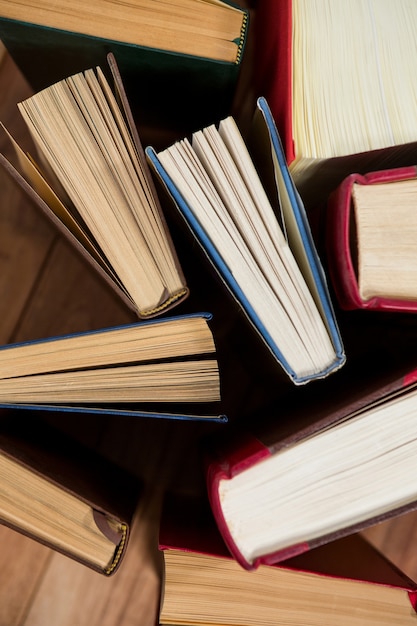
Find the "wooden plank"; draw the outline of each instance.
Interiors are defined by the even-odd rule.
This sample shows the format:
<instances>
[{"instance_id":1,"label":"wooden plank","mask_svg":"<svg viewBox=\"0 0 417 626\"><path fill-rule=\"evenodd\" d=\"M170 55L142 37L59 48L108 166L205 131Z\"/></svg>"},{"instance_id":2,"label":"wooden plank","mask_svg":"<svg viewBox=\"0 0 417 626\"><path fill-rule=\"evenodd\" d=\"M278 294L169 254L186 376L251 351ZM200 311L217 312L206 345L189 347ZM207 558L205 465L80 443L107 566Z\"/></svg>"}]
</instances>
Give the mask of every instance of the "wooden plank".
<instances>
[{"instance_id":1,"label":"wooden plank","mask_svg":"<svg viewBox=\"0 0 417 626\"><path fill-rule=\"evenodd\" d=\"M32 207L4 172L0 172L0 343L11 342L16 327L30 297L40 271L48 255L54 236L49 226L34 211ZM36 590L51 555L51 550L5 527L0 527L0 623L9 626L18 626L21 622ZM19 141L25 133L24 125L16 113L16 103L31 94L30 89L16 69L10 58L5 52L4 47L0 45L0 119ZM8 156L12 157L12 151L0 135L0 150Z\"/></svg>"},{"instance_id":2,"label":"wooden plank","mask_svg":"<svg viewBox=\"0 0 417 626\"><path fill-rule=\"evenodd\" d=\"M50 227L39 215L4 171L0 170L0 320L0 342L5 343L11 340L16 326L31 294L33 286L49 252L54 235ZM0 90L0 119L19 142L26 136L24 124L17 114L16 103L32 93L28 86L7 55L0 66L0 84L4 86ZM13 151L0 131L0 150L9 158L13 158Z\"/></svg>"},{"instance_id":3,"label":"wooden plank","mask_svg":"<svg viewBox=\"0 0 417 626\"><path fill-rule=\"evenodd\" d=\"M411 578L417 581L417 552L415 548L417 545L417 510L401 516L373 526L363 532L363 535L397 566Z\"/></svg>"},{"instance_id":4,"label":"wooden plank","mask_svg":"<svg viewBox=\"0 0 417 626\"><path fill-rule=\"evenodd\" d=\"M0 624L6 626L17 626L21 624L36 592L43 573L53 552L44 546L5 527L0 526Z\"/></svg>"},{"instance_id":5,"label":"wooden plank","mask_svg":"<svg viewBox=\"0 0 417 626\"><path fill-rule=\"evenodd\" d=\"M23 197L10 180L6 179L4 173L0 171L0 186L1 190L0 217L0 343L7 343L15 339L16 329L31 297L33 288L50 251L54 236L49 226L36 213L33 208Z\"/></svg>"},{"instance_id":6,"label":"wooden plank","mask_svg":"<svg viewBox=\"0 0 417 626\"><path fill-rule=\"evenodd\" d=\"M37 278L36 288L22 316L15 339L20 341L84 331L122 324L138 320L116 298L111 291L90 268L86 267L81 258L62 238L57 238L50 250L48 261Z\"/></svg>"}]
</instances>

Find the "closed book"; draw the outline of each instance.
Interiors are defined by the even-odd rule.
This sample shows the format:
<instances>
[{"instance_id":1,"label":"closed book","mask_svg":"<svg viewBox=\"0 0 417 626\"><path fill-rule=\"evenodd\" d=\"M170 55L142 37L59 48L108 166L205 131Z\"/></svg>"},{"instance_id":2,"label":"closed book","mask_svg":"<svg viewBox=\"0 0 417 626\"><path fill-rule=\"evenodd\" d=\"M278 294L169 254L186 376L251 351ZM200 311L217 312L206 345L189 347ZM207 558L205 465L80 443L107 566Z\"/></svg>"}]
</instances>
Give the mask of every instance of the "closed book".
<instances>
[{"instance_id":1,"label":"closed book","mask_svg":"<svg viewBox=\"0 0 417 626\"><path fill-rule=\"evenodd\" d=\"M158 178L165 188L188 231L192 234L229 293L248 319L249 324L294 384L302 384L332 374L344 364L345 354L328 289L327 280L317 253L304 207L287 167L279 136L266 100L259 97L251 132L245 141L232 117L219 122L219 129L214 125L193 134L192 143L184 139L158 154L151 146L145 150Z\"/></svg>"},{"instance_id":2,"label":"closed book","mask_svg":"<svg viewBox=\"0 0 417 626\"><path fill-rule=\"evenodd\" d=\"M365 173L374 170L413 165L417 133L412 120L415 113L414 87L416 81L413 70L416 54L412 25L417 17L415 8L405 1L395 4L378 2L366 4L358 0L347 5L341 0L285 0L281 2L267 0L258 5L255 23L255 52L257 67L266 68L254 77L257 92L266 97L276 120L292 175L307 208L311 209L326 202L329 194L351 172Z\"/></svg>"},{"instance_id":3,"label":"closed book","mask_svg":"<svg viewBox=\"0 0 417 626\"><path fill-rule=\"evenodd\" d=\"M411 479L416 468L415 436L413 428L417 399L416 382L417 371L403 364L402 371L388 371L390 365L387 361L384 376L374 363L374 371L368 372L365 365L345 378L332 379L332 385L307 388L305 394L283 397L258 415L254 414L248 437L235 437L228 443L209 443L206 473L208 491L212 509L223 538L236 559L247 569L281 561L416 507L417 491Z\"/></svg>"},{"instance_id":4,"label":"closed book","mask_svg":"<svg viewBox=\"0 0 417 626\"><path fill-rule=\"evenodd\" d=\"M2 477L0 491L0 522L105 575L113 574L120 565L127 548L132 519L140 498L141 487L136 478L90 449L81 445L43 421L40 413L35 414L2 410L0 414L0 460Z\"/></svg>"},{"instance_id":5,"label":"closed book","mask_svg":"<svg viewBox=\"0 0 417 626\"><path fill-rule=\"evenodd\" d=\"M51 84L95 65L104 67L107 54L113 52L118 62L137 123L158 136L164 130L168 133L187 132L196 126L211 122L214 116L227 114L231 106L243 56L249 24L249 12L235 3L187 0L174 4L154 0L126 5L110 1L103 10L102 3L66 2L65 7L49 1L14 4L6 1L0 2L0 38L34 90L39 91Z\"/></svg>"},{"instance_id":6,"label":"closed book","mask_svg":"<svg viewBox=\"0 0 417 626\"><path fill-rule=\"evenodd\" d=\"M206 313L166 318L33 341L5 345L1 346L0 405L6 407L138 416L156 418L226 420L225 416L218 414L220 403L220 377L213 336L209 324L211 316Z\"/></svg>"},{"instance_id":7,"label":"closed book","mask_svg":"<svg viewBox=\"0 0 417 626\"><path fill-rule=\"evenodd\" d=\"M414 288L415 282L414 272L417 247L414 243L416 188L417 171L415 166L369 172L363 175L352 173L331 193L327 204L325 226L325 238L329 274L340 306L345 310L361 309L382 311L417 312L417 293Z\"/></svg>"},{"instance_id":8,"label":"closed book","mask_svg":"<svg viewBox=\"0 0 417 626\"><path fill-rule=\"evenodd\" d=\"M205 505L189 497L174 496L167 499L162 512L159 540L159 547L162 552L164 572L162 585L159 623L164 626L188 623L210 625L220 623L229 626L255 626L260 623L273 626L279 621L289 626L332 626L336 623L347 626L371 624L403 625L415 623L416 584L389 561L359 534L340 539L277 565L262 565L254 572L245 571L229 554Z\"/></svg>"}]
</instances>

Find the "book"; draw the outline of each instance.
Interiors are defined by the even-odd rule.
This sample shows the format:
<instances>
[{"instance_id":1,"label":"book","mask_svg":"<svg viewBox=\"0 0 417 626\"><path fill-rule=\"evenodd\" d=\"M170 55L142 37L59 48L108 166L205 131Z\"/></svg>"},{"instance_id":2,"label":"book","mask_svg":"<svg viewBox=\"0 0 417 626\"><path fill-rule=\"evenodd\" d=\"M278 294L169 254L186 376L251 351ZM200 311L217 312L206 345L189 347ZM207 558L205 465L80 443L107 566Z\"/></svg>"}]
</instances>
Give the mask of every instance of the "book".
<instances>
[{"instance_id":1,"label":"book","mask_svg":"<svg viewBox=\"0 0 417 626\"><path fill-rule=\"evenodd\" d=\"M314 245L304 208L287 169L279 138L266 101L260 97L256 111L253 134L257 144L250 153L235 121L230 116L219 123L193 133L191 141L186 138L158 153L149 145L145 151L157 175L174 202L180 214L229 290L265 344L295 384L302 384L319 377L324 377L342 366L345 358L342 343L328 292L326 279Z\"/></svg>"},{"instance_id":2,"label":"book","mask_svg":"<svg viewBox=\"0 0 417 626\"><path fill-rule=\"evenodd\" d=\"M141 318L153 317L167 311L188 296L188 289L162 209L155 189L131 113L115 58L110 54L108 59L116 85L114 94L100 67L66 78L17 104L35 145L36 153L34 157L16 143L4 127L4 132L14 147L17 165L10 165L3 156L0 162L59 229L70 241L78 240L77 249L84 249L83 258L91 257L89 262L107 276L107 280L123 300ZM116 98L122 103L120 108Z\"/></svg>"},{"instance_id":3,"label":"book","mask_svg":"<svg viewBox=\"0 0 417 626\"><path fill-rule=\"evenodd\" d=\"M86 4L80 0L58 4L52 0L18 3L1 0L0 5L0 37L17 65L35 92L89 67L105 66L107 53L112 53L117 59L134 113L142 132L152 132L158 137L163 128L167 133L185 132L196 125L210 123L214 114L225 115L230 109L239 75L249 27L249 11L237 3L220 0L178 0L171 2L156 0L123 4L114 0L107 2L105 9L99 0ZM169 108L165 105L168 96Z\"/></svg>"},{"instance_id":4,"label":"book","mask_svg":"<svg viewBox=\"0 0 417 626\"><path fill-rule=\"evenodd\" d=\"M260 565L257 571L249 572L240 567L231 557L204 508L195 513L195 506L190 512L183 499L176 498L177 513L171 514L163 509L159 539L159 545L163 558L163 582L161 597L159 622L162 626L188 624L240 626L255 626L260 623L275 626L277 619L289 626L342 624L346 626L372 624L412 624L415 620L416 598L416 584L398 569L359 534L340 539L277 565Z\"/></svg>"},{"instance_id":5,"label":"book","mask_svg":"<svg viewBox=\"0 0 417 626\"><path fill-rule=\"evenodd\" d=\"M258 93L266 97L276 120L292 175L305 204L309 210L327 201L328 194L351 172L365 173L374 170L413 165L417 132L413 121L416 111L414 88L416 81L413 70L417 52L414 40L414 25L417 19L417 9L405 0L393 4L387 1L364 3L360 0L347 4L340 0L288 0L278 3L270 0L260 3L256 16L257 66L267 68L267 72L259 72L255 78Z\"/></svg>"},{"instance_id":6,"label":"book","mask_svg":"<svg viewBox=\"0 0 417 626\"><path fill-rule=\"evenodd\" d=\"M21 343L7 344L1 347L0 386L0 405L6 407L116 414L184 419L212 419L224 421L225 417L220 415L204 415L204 409L218 407L220 399L220 378L213 337L209 326L210 314L192 314L162 319ZM192 415L192 408L200 409L203 413Z\"/></svg>"},{"instance_id":7,"label":"book","mask_svg":"<svg viewBox=\"0 0 417 626\"><path fill-rule=\"evenodd\" d=\"M417 292L415 286L415 269L417 252L413 236L415 228L415 205L417 197L417 172L414 166L372 172L362 175L353 172L333 191L328 200L326 220L326 245L329 273L340 306L347 310L358 309L411 312L417 311Z\"/></svg>"},{"instance_id":8,"label":"book","mask_svg":"<svg viewBox=\"0 0 417 626\"><path fill-rule=\"evenodd\" d=\"M90 449L79 444L43 420L40 413L35 414L1 410L0 415L0 464L2 477L0 491L0 523L5 525L105 575L111 575L119 568L127 548L133 516L140 497L141 483L132 475Z\"/></svg>"},{"instance_id":9,"label":"book","mask_svg":"<svg viewBox=\"0 0 417 626\"><path fill-rule=\"evenodd\" d=\"M409 477L414 473L416 460L414 418L417 401L417 369L404 366L394 372L388 358L383 369L380 363L375 363L371 372L366 358L361 359L365 362L347 376L334 377L327 385L308 387L303 394L285 396L252 418L252 427L246 426L248 436L207 444L206 480L211 506L220 531L229 549L238 562L248 569L281 561L362 529L416 507L417 491Z\"/></svg>"}]
</instances>

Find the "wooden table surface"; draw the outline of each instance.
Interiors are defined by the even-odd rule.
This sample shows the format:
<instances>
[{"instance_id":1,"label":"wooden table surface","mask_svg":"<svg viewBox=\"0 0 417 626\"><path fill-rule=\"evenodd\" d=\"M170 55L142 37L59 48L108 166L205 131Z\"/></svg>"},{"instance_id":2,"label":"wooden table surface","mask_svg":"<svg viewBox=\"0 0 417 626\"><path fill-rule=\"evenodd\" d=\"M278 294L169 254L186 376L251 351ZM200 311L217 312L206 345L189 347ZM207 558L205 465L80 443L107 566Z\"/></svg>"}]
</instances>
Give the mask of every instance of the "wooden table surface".
<instances>
[{"instance_id":1,"label":"wooden table surface","mask_svg":"<svg viewBox=\"0 0 417 626\"><path fill-rule=\"evenodd\" d=\"M108 579L0 525L0 626L146 626L156 624L160 586L160 561L156 549L158 508L162 491L170 470L169 458L171 446L165 445L156 450L148 445L149 440L176 441L176 455L185 444L184 432L172 424L136 423L74 417L68 428L81 429L85 437L100 448L110 450L117 431L119 446L114 452L115 460L140 471L145 471L153 488L146 492L138 508L130 544L124 563L115 576ZM106 326L130 321L130 314L119 305L97 278L88 272L77 257L21 195L4 174L0 173L0 342L5 343ZM366 536L410 576L417 579L417 514L410 514L367 530ZM0 63L0 119L19 141L24 132L15 104L30 94L30 90L6 53ZM0 145L3 151L9 150L1 136Z\"/></svg>"}]
</instances>

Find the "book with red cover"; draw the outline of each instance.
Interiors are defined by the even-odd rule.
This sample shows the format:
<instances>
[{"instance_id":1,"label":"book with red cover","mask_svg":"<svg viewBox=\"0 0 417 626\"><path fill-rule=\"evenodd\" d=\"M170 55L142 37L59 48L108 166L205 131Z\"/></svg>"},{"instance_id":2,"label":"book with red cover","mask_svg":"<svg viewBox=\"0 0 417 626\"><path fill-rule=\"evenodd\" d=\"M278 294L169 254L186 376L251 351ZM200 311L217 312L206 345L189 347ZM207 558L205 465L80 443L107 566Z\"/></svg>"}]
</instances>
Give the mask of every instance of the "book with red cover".
<instances>
[{"instance_id":1,"label":"book with red cover","mask_svg":"<svg viewBox=\"0 0 417 626\"><path fill-rule=\"evenodd\" d=\"M328 270L339 305L346 310L361 309L387 311L417 312L417 301L395 298L390 298L376 295L368 299L364 299L360 293L358 277L356 236L352 194L354 184L369 185L414 179L417 175L417 168L413 166L371 172L364 175L353 173L346 177L329 198L327 205L325 228L326 249L328 265Z\"/></svg>"},{"instance_id":2,"label":"book with red cover","mask_svg":"<svg viewBox=\"0 0 417 626\"><path fill-rule=\"evenodd\" d=\"M218 532L206 501L188 496L171 495L166 498L162 512L159 540L159 547L163 554L164 570L159 622L163 625L186 623L210 625L219 623L234 626L258 624L262 613L262 624L275 626L278 614L282 623L295 626L300 624L362 626L366 624L411 624L415 621L416 585L359 534L351 535L274 566L261 565L256 572L249 572L240 567L231 557Z\"/></svg>"},{"instance_id":3,"label":"book with red cover","mask_svg":"<svg viewBox=\"0 0 417 626\"><path fill-rule=\"evenodd\" d=\"M326 55L332 62L335 74L341 80L334 80L332 84L335 88L334 101L326 101L325 93L319 92L321 76L316 79L317 89L311 97L314 103L306 104L311 125L320 134L319 122L314 118L313 107L318 103L335 111L338 106L340 110L340 119L331 125L330 114L322 117L327 121L325 131L334 134L333 154L314 154L303 171L294 169L295 161L304 156L297 147L294 128L295 124L293 78L304 72L307 77L315 76L309 65L309 52L297 63L293 57L294 41L302 36L293 18L296 14L295 0L264 0L257 4L253 21L254 39L254 66L263 69L254 76L255 93L266 97L279 131L292 176L307 209L311 210L325 202L330 192L351 172L365 173L372 170L413 165L417 136L410 127L411 136L405 140L387 139L387 132L383 137L380 128L377 133L372 125L377 118L383 126L386 120L379 110L373 110L373 103L369 104L368 109L362 115L360 99L353 104L346 95L345 99L347 111L343 112L343 103L340 99L342 77L344 81L343 87L348 95L352 93L352 86L363 80L365 84L378 84L381 77L364 75L371 66L372 38L366 38L370 60L367 67L354 57L361 35L354 36L351 25L365 17L372 24L380 26L379 20L385 19L391 26L391 43L394 47L398 44L394 37L401 26L399 20L397 29L398 8L394 5L380 6L383 17L373 16L371 7L365 7L359 17L354 6L342 5L346 12L344 25L333 21L338 13L332 10L331 2L316 2L311 4L312 14L323 29L319 32L308 32L312 42L324 41L329 48ZM370 137L370 148L340 152L339 147L349 134L347 121L354 111L356 128L367 123L371 130L362 134ZM404 57L399 54L389 58L392 74L400 85L411 85L412 81L400 83L405 69L396 65L404 62ZM333 55L330 48L333 44L329 33L341 33L336 44L339 48ZM377 35L384 46L384 34L389 30L381 28ZM314 20L307 16L304 27L314 28ZM306 90L299 86L300 93L306 94ZM304 6L297 10L304 15ZM370 121L364 122L367 113ZM312 51L321 50L318 45ZM350 44L344 48L346 40ZM344 54L336 54L343 50Z\"/></svg>"},{"instance_id":4,"label":"book with red cover","mask_svg":"<svg viewBox=\"0 0 417 626\"><path fill-rule=\"evenodd\" d=\"M372 368L363 358L364 365L334 379L330 384L283 397L254 417L247 438L236 436L225 442L207 442L206 482L212 510L221 534L231 553L242 566L248 569L281 561L365 528L377 522L417 507L417 489L410 478L417 469L417 452L414 448L413 422L417 404L417 370L404 367L402 373L398 371L382 374L376 362Z\"/></svg>"}]
</instances>

